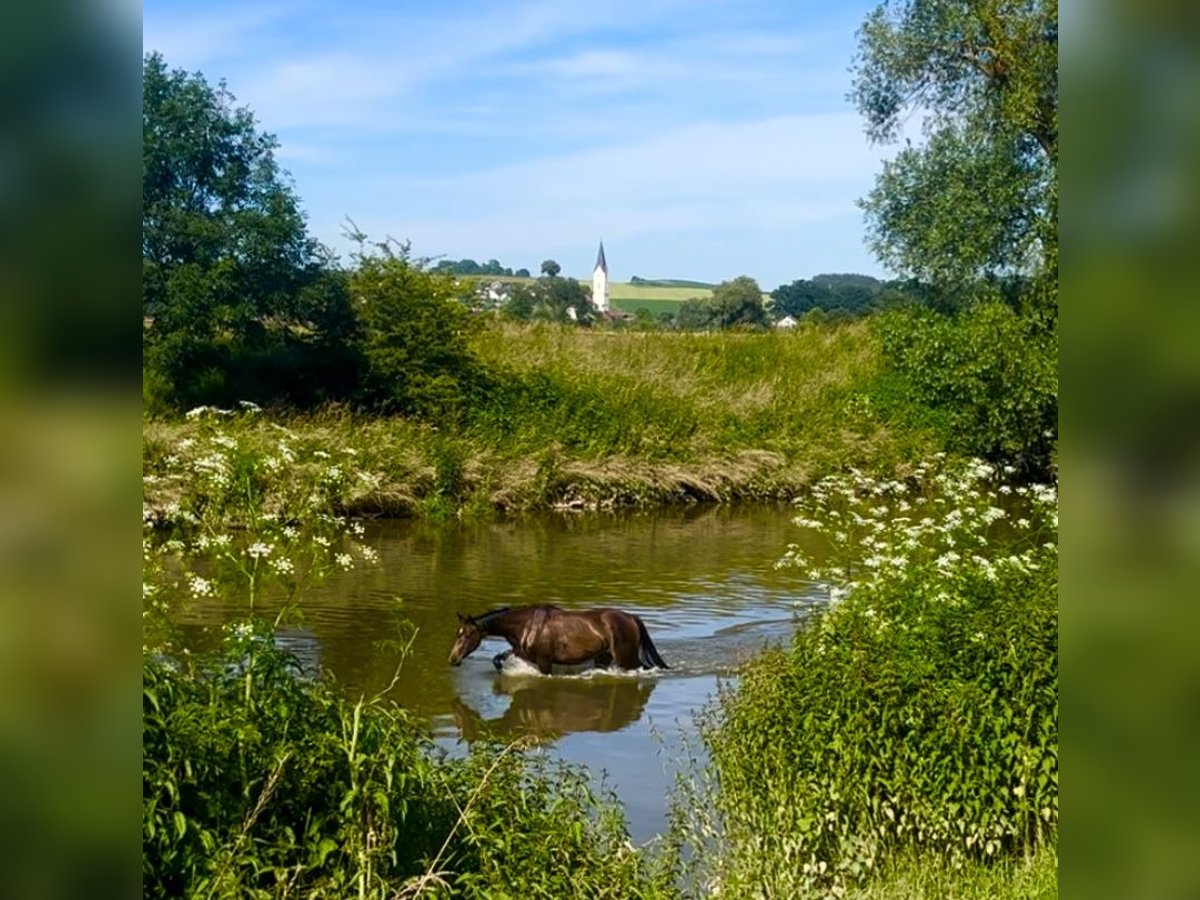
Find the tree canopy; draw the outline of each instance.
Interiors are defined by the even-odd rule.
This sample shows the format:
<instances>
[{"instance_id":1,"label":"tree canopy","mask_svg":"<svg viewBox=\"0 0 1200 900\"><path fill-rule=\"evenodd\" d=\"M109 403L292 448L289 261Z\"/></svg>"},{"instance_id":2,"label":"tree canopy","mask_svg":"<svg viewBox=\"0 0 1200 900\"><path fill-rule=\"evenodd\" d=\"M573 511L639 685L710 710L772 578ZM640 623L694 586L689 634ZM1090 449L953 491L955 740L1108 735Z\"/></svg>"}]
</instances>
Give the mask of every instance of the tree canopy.
<instances>
[{"instance_id":1,"label":"tree canopy","mask_svg":"<svg viewBox=\"0 0 1200 900\"><path fill-rule=\"evenodd\" d=\"M267 351L313 346L349 324L343 284L330 267L328 253L308 235L296 196L274 159L275 138L259 131L250 110L239 107L223 83L211 87L200 74L168 69L161 55L152 52L143 59L143 268L144 354L149 371L164 383L163 390L185 402L214 400L225 391L249 400L254 394L254 382L267 386L259 363L269 354L278 360L287 355ZM258 370L238 386L238 367Z\"/></svg>"},{"instance_id":2,"label":"tree canopy","mask_svg":"<svg viewBox=\"0 0 1200 900\"><path fill-rule=\"evenodd\" d=\"M868 218L869 241L880 258L898 271L950 287L963 286L985 277L1057 271L1057 129L1058 125L1057 4L1052 0L904 0L880 5L861 27L851 95L866 120L867 135L876 143L896 140L908 116L923 116L927 139L922 146L908 146L884 168L872 192L862 202Z\"/></svg>"},{"instance_id":3,"label":"tree canopy","mask_svg":"<svg viewBox=\"0 0 1200 900\"><path fill-rule=\"evenodd\" d=\"M874 309L878 298L884 287L883 283L869 276L857 275L818 275L810 280L800 279L789 284L780 286L771 292L774 313L779 317L790 315L799 318L816 309L828 311L842 310L851 315L862 315Z\"/></svg>"},{"instance_id":4,"label":"tree canopy","mask_svg":"<svg viewBox=\"0 0 1200 900\"><path fill-rule=\"evenodd\" d=\"M744 275L716 285L710 297L689 299L680 305L676 318L677 327L683 330L700 330L734 328L760 328L768 326L768 317L764 304L760 287L753 278Z\"/></svg>"}]
</instances>

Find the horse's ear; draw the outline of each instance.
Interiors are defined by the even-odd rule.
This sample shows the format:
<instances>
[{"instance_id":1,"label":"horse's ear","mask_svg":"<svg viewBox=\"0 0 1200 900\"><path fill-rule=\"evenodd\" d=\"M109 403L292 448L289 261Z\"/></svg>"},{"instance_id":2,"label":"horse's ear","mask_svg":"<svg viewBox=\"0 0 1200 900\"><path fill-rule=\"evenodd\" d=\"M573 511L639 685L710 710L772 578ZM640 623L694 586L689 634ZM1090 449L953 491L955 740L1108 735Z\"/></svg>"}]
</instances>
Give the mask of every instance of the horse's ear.
<instances>
[{"instance_id":1,"label":"horse's ear","mask_svg":"<svg viewBox=\"0 0 1200 900\"><path fill-rule=\"evenodd\" d=\"M468 621L468 617L464 616L461 612L456 612L457 619L461 623L465 623Z\"/></svg>"}]
</instances>

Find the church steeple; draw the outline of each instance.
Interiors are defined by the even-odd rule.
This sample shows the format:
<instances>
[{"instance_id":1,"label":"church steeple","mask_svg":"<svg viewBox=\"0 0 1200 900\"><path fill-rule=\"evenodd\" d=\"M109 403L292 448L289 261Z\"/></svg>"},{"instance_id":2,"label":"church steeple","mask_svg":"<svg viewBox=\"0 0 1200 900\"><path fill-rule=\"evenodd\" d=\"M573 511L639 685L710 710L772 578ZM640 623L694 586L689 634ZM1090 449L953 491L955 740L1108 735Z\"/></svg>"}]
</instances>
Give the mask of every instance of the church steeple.
<instances>
[{"instance_id":1,"label":"church steeple","mask_svg":"<svg viewBox=\"0 0 1200 900\"><path fill-rule=\"evenodd\" d=\"M592 301L595 307L601 312L607 312L610 308L607 278L608 272L603 243L601 239L592 278Z\"/></svg>"}]
</instances>

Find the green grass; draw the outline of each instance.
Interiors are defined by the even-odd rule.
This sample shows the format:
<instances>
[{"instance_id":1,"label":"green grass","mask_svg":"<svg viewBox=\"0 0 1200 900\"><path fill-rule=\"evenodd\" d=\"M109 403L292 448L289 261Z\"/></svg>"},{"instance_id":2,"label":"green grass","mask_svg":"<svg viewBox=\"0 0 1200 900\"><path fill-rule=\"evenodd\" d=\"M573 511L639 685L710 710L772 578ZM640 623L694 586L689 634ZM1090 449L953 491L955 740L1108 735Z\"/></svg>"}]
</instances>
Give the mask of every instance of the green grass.
<instances>
[{"instance_id":1,"label":"green grass","mask_svg":"<svg viewBox=\"0 0 1200 900\"><path fill-rule=\"evenodd\" d=\"M686 286L638 285L625 282L609 282L609 297L615 301L652 300L681 302L695 298L706 298L712 296L712 289ZM590 285L590 279L585 282Z\"/></svg>"},{"instance_id":2,"label":"green grass","mask_svg":"<svg viewBox=\"0 0 1200 900\"><path fill-rule=\"evenodd\" d=\"M648 299L610 298L613 306L623 312L634 313L639 309L645 309L656 317L663 313L674 315L678 310L683 301L658 299Z\"/></svg>"},{"instance_id":3,"label":"green grass","mask_svg":"<svg viewBox=\"0 0 1200 900\"><path fill-rule=\"evenodd\" d=\"M295 436L294 445L351 462L355 475L322 486L337 491L341 511L409 515L542 508L564 502L600 507L792 496L819 475L849 465L883 470L929 451L928 437L916 428L895 428L863 400L878 375L880 359L876 338L860 323L765 334L692 334L591 331L559 326L494 323L473 338L473 348L490 376L472 397L461 421L433 425L398 417L362 416L343 408L308 414L231 416L226 423L243 446L269 454L282 437L278 424ZM164 475L164 460L201 458L200 443L181 450L180 442L202 436L203 422L185 419L148 419L144 425L143 459L146 475ZM160 479L145 486L146 501L152 509L172 502L185 487Z\"/></svg>"},{"instance_id":4,"label":"green grass","mask_svg":"<svg viewBox=\"0 0 1200 900\"><path fill-rule=\"evenodd\" d=\"M847 891L845 900L1051 900L1058 897L1058 856L1055 847L1041 847L1028 859L1005 860L997 864L987 865L976 863L954 867L936 855L906 857L893 862L866 886Z\"/></svg>"}]
</instances>

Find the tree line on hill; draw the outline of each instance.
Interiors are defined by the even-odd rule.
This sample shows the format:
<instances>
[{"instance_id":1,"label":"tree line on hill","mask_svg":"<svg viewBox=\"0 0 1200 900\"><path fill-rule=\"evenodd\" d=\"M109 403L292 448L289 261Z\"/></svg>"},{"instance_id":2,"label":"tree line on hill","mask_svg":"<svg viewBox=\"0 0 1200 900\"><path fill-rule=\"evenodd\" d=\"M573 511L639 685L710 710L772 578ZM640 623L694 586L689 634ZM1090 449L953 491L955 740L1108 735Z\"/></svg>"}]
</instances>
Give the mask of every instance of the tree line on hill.
<instances>
[{"instance_id":1,"label":"tree line on hill","mask_svg":"<svg viewBox=\"0 0 1200 900\"><path fill-rule=\"evenodd\" d=\"M470 258L459 260L453 260L443 259L438 261L434 267L437 270L463 276L500 276L526 278L531 276L530 270L526 268L519 268L514 271L511 267L503 267L497 259L490 259L485 263L481 264Z\"/></svg>"}]
</instances>

